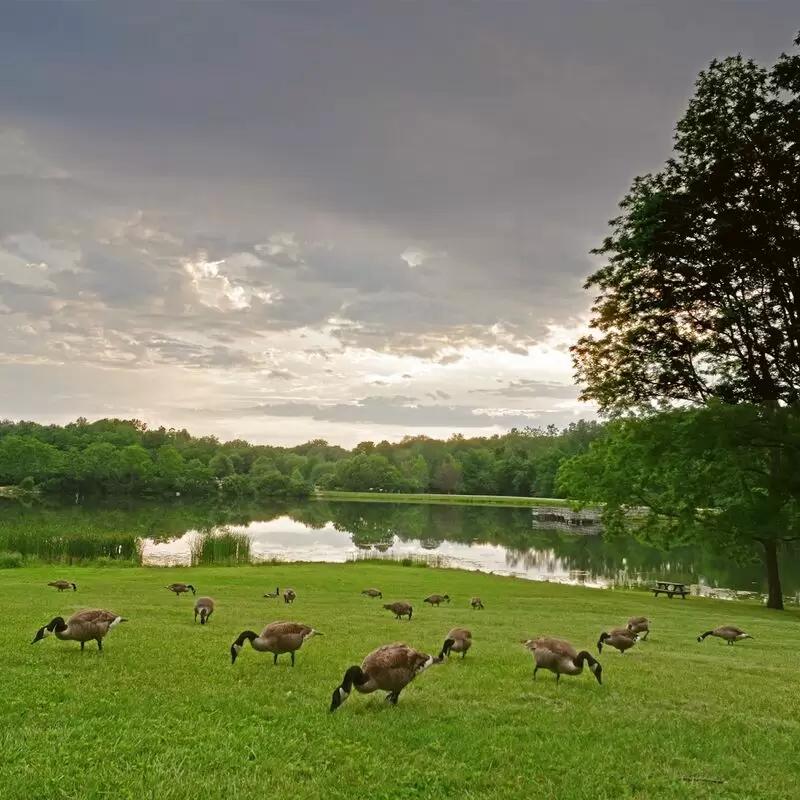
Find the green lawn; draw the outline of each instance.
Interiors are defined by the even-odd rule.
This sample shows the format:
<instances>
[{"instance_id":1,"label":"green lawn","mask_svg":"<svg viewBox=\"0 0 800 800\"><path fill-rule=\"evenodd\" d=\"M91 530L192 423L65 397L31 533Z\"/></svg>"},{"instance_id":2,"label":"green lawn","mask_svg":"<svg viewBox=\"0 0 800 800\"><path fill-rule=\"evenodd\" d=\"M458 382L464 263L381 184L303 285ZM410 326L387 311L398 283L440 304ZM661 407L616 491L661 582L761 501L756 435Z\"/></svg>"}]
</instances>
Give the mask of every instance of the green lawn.
<instances>
[{"instance_id":1,"label":"green lawn","mask_svg":"<svg viewBox=\"0 0 800 800\"><path fill-rule=\"evenodd\" d=\"M4 798L160 798L429 798L787 798L800 796L798 668L800 613L774 613L752 603L654 598L644 593L582 589L465 572L367 564L175 569L31 568L0 571L0 795ZM437 653L449 627L470 626L475 643L467 658L432 667L407 689L394 709L382 703L382 695L353 695L334 715L328 713L331 694L346 669L378 645L399 640ZM560 681L543 672L532 682L532 661L519 639L542 634L561 636L595 653L600 631L641 613L653 619L651 638L624 655L603 649L604 685L587 673ZM274 668L271 656L246 648L232 666L228 648L237 634L278 618L306 622L325 633L300 649L294 670L285 655ZM87 607L103 607L130 618L106 638L104 652L49 638L32 646L33 633L51 618ZM208 626L193 623L191 596L176 597L163 587L172 580L187 580L217 601L217 611ZM416 606L412 622L400 621L358 592L369 585L382 588L385 600L408 599ZM696 642L699 632L728 621L746 628L756 638L730 647L716 639ZM261 597L277 585L293 587L299 595L293 607ZM438 608L423 607L422 598L432 592L450 593L454 603ZM76 581L79 591L59 594L45 583L61 577ZM474 593L483 597L487 610L474 613L467 603Z\"/></svg>"},{"instance_id":2,"label":"green lawn","mask_svg":"<svg viewBox=\"0 0 800 800\"><path fill-rule=\"evenodd\" d=\"M456 495L413 493L367 492L328 491L318 490L314 495L319 499L325 500L394 503L420 503L443 504L487 505L522 507L545 506L568 506L568 500L557 498L522 497L491 495Z\"/></svg>"}]
</instances>

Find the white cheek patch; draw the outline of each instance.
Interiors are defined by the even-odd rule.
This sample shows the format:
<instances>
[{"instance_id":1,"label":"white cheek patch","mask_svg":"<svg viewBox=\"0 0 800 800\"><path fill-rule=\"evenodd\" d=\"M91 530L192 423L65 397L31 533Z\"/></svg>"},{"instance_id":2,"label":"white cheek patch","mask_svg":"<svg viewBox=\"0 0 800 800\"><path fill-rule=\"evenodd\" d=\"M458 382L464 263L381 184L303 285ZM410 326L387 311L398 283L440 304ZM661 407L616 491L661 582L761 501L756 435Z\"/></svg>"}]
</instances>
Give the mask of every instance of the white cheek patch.
<instances>
[{"instance_id":1,"label":"white cheek patch","mask_svg":"<svg viewBox=\"0 0 800 800\"><path fill-rule=\"evenodd\" d=\"M234 644L233 647L234 650L237 654L240 653L241 649L242 649L242 645L236 644Z\"/></svg>"},{"instance_id":2,"label":"white cheek patch","mask_svg":"<svg viewBox=\"0 0 800 800\"><path fill-rule=\"evenodd\" d=\"M429 656L426 661L422 665L422 666L418 668L417 672L420 673L424 671L436 662L433 656Z\"/></svg>"},{"instance_id":3,"label":"white cheek patch","mask_svg":"<svg viewBox=\"0 0 800 800\"><path fill-rule=\"evenodd\" d=\"M44 628L43 633L43 638L48 636L52 634L52 633L53 632L46 628Z\"/></svg>"},{"instance_id":4,"label":"white cheek patch","mask_svg":"<svg viewBox=\"0 0 800 800\"><path fill-rule=\"evenodd\" d=\"M110 623L109 628L110 629L115 627L122 622L122 618L118 616Z\"/></svg>"}]
</instances>

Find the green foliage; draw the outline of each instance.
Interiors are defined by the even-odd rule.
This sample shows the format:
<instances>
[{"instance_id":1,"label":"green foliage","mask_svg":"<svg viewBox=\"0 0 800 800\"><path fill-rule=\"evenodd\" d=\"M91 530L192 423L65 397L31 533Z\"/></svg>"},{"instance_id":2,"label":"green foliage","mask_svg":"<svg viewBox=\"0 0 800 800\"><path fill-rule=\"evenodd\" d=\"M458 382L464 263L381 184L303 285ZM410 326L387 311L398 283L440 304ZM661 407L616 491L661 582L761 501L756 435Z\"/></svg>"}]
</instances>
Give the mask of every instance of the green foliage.
<instances>
[{"instance_id":1,"label":"green foliage","mask_svg":"<svg viewBox=\"0 0 800 800\"><path fill-rule=\"evenodd\" d=\"M606 534L631 533L664 548L699 540L735 559L751 559L756 549L764 556L770 588L769 607L783 608L778 566L778 552L787 551L800 536L800 421L790 409L770 410L747 404L732 406L717 402L701 408L677 410L611 422L604 438L594 442L586 453L563 463L559 475L562 490L584 504L603 505ZM634 518L628 514L631 506L643 509Z\"/></svg>"},{"instance_id":2,"label":"green foliage","mask_svg":"<svg viewBox=\"0 0 800 800\"><path fill-rule=\"evenodd\" d=\"M22 554L16 551L12 552L0 551L0 569L4 569L17 568L23 566L23 558Z\"/></svg>"}]
</instances>

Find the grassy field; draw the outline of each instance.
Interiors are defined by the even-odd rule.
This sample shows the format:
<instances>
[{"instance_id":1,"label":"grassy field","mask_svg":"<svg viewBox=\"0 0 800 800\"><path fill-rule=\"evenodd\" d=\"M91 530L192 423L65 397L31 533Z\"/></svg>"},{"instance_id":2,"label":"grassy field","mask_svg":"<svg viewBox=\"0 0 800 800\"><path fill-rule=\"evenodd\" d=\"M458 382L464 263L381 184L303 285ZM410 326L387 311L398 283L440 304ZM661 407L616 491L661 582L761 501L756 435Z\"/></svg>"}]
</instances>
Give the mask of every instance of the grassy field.
<instances>
[{"instance_id":1,"label":"grassy field","mask_svg":"<svg viewBox=\"0 0 800 800\"><path fill-rule=\"evenodd\" d=\"M800 615L738 602L654 599L649 594L559 586L474 573L370 564L175 569L33 568L0 571L0 793L3 798L158 798L162 800L217 798L524 798L787 798L800 796L797 744L800 739L800 702L797 687ZM437 653L449 627L470 626L475 643L469 655L429 669L404 691L396 708L384 704L382 694L354 695L334 714L327 713L331 695L345 669L380 644L399 640ZM598 634L635 613L653 620L651 637L624 655L603 649L604 685L587 673L560 681L544 671L532 682L532 661L519 640L544 634L564 637L596 654ZM232 666L228 649L238 633L278 619L306 622L326 634L304 644L293 670L286 655L273 667L271 656L246 648ZM130 619L107 636L103 653L52 637L31 646L34 632L52 618L86 607L104 607ZM217 612L206 627L193 623L191 596L176 597L163 587L172 580L186 580L217 600ZM381 587L385 600L408 599L416 606L412 622L400 621L358 591L368 586ZM720 640L695 641L700 632L728 622L742 626L756 638L730 647ZM293 606L261 597L277 585L294 587L299 596ZM424 607L420 600L431 592L450 593L453 603L439 608ZM60 594L44 585L59 576L76 581L79 591ZM474 593L485 599L486 611L473 612L467 603Z\"/></svg>"},{"instance_id":2,"label":"grassy field","mask_svg":"<svg viewBox=\"0 0 800 800\"><path fill-rule=\"evenodd\" d=\"M340 491L320 491L315 492L315 497L322 500L392 503L417 503L498 506L522 507L545 506L567 506L568 500L556 498L521 497L490 495L454 495L411 493L352 492Z\"/></svg>"}]
</instances>

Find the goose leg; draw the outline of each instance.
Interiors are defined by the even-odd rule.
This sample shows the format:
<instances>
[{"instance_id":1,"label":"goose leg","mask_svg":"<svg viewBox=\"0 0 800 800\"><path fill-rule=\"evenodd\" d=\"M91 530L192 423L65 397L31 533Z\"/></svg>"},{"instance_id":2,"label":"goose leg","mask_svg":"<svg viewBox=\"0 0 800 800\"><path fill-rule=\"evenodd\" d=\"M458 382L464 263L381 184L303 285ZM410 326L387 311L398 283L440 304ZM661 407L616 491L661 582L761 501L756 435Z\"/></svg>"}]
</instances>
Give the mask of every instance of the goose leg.
<instances>
[{"instance_id":1,"label":"goose leg","mask_svg":"<svg viewBox=\"0 0 800 800\"><path fill-rule=\"evenodd\" d=\"M295 653L293 650L290 655L291 657L291 666L294 667L295 665Z\"/></svg>"},{"instance_id":2,"label":"goose leg","mask_svg":"<svg viewBox=\"0 0 800 800\"><path fill-rule=\"evenodd\" d=\"M561 674L560 673L556 673L556 681L557 685L559 683Z\"/></svg>"},{"instance_id":3,"label":"goose leg","mask_svg":"<svg viewBox=\"0 0 800 800\"><path fill-rule=\"evenodd\" d=\"M539 667L537 666L535 666L533 672L533 679L535 682L536 678L536 675L538 671Z\"/></svg>"},{"instance_id":4,"label":"goose leg","mask_svg":"<svg viewBox=\"0 0 800 800\"><path fill-rule=\"evenodd\" d=\"M98 648L99 651L102 651L102 639L98 638L97 640Z\"/></svg>"},{"instance_id":5,"label":"goose leg","mask_svg":"<svg viewBox=\"0 0 800 800\"><path fill-rule=\"evenodd\" d=\"M278 655L277 653L274 653L274 657L273 664L276 665L277 665Z\"/></svg>"},{"instance_id":6,"label":"goose leg","mask_svg":"<svg viewBox=\"0 0 800 800\"><path fill-rule=\"evenodd\" d=\"M82 652L84 651L85 647L85 642L81 641L80 646Z\"/></svg>"}]
</instances>

